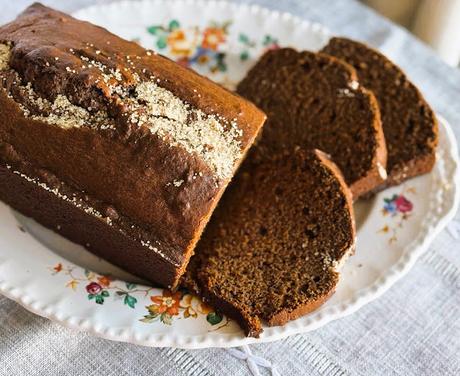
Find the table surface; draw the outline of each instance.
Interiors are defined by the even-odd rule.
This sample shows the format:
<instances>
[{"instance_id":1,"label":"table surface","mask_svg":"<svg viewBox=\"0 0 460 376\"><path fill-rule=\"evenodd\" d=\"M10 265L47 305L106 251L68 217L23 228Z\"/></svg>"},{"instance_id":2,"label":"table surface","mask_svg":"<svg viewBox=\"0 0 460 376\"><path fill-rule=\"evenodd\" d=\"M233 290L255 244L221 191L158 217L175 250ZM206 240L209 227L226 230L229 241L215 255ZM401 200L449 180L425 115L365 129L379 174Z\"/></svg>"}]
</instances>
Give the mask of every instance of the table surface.
<instances>
[{"instance_id":1,"label":"table surface","mask_svg":"<svg viewBox=\"0 0 460 376\"><path fill-rule=\"evenodd\" d=\"M407 276L393 286L384 296L350 316L329 324L316 331L268 344L258 344L232 350L210 349L190 351L170 348L156 349L109 341L74 332L34 315L8 299L0 297L0 375L34 375L38 374L69 375L259 375L342 375L351 374L374 375L460 375L460 216L458 212L456 218L436 240ZM421 90L434 109L450 122L458 140L460 135L460 72L444 64L432 51L402 29L353 0L234 0L240 3L250 2L297 15L326 25L334 34L347 36L365 41L381 50L402 67ZM41 0L46 4L68 12L96 3L104 3L112 0ZM33 1L27 0L2 1L0 25L8 21Z\"/></svg>"}]
</instances>

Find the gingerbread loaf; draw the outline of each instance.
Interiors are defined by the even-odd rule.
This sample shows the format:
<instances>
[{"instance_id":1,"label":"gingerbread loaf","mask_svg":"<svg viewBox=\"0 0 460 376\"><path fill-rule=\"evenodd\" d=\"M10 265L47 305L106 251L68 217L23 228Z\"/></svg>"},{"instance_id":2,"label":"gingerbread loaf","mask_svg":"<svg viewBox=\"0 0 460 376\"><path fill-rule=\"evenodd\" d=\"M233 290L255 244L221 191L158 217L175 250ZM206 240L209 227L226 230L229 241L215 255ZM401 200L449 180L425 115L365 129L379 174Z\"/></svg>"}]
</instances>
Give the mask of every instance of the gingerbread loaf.
<instances>
[{"instance_id":1,"label":"gingerbread loaf","mask_svg":"<svg viewBox=\"0 0 460 376\"><path fill-rule=\"evenodd\" d=\"M416 87L408 78L402 70L381 53L359 42L343 38L332 38L322 52L337 57L351 65L356 69L359 81L367 88L373 91L378 101L381 114L382 124L388 152L387 170L388 178L376 191L392 185L396 185L412 177L429 172L433 168L435 161L435 151L438 140L438 126L435 114Z\"/></svg>"},{"instance_id":2,"label":"gingerbread loaf","mask_svg":"<svg viewBox=\"0 0 460 376\"><path fill-rule=\"evenodd\" d=\"M35 3L11 23L0 28L0 198L14 208L134 274L172 289L176 288L201 233L220 197L265 120L265 115L252 104L195 73L134 43L122 39L101 28Z\"/></svg>"},{"instance_id":3,"label":"gingerbread loaf","mask_svg":"<svg viewBox=\"0 0 460 376\"><path fill-rule=\"evenodd\" d=\"M260 155L267 155L297 146L308 149L317 148L329 154L342 171L355 199L371 191L384 182L386 178L386 151L377 102L373 94L360 85L354 68L336 58L322 54L305 51L299 53L289 47L269 51L265 53L238 86L238 93L252 101L267 114L267 122L264 128L262 140L257 146L261 151Z\"/></svg>"},{"instance_id":4,"label":"gingerbread loaf","mask_svg":"<svg viewBox=\"0 0 460 376\"><path fill-rule=\"evenodd\" d=\"M355 232L351 193L336 166L321 152L296 149L256 163L248 157L223 197L200 241L184 276L183 285L203 297L216 308L238 322L247 335L258 337L262 330L262 322L272 325L282 325L317 308L332 295L339 280L339 268L349 254L353 253L355 244Z\"/></svg>"}]
</instances>

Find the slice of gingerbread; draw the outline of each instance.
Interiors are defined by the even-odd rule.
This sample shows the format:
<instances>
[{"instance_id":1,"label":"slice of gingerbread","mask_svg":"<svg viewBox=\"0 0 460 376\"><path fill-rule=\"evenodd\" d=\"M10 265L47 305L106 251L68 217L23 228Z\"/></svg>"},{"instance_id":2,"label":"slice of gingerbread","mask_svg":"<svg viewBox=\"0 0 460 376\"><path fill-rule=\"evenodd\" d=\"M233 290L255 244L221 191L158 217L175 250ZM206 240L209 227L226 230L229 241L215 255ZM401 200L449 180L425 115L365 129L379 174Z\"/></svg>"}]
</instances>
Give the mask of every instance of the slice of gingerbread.
<instances>
[{"instance_id":1,"label":"slice of gingerbread","mask_svg":"<svg viewBox=\"0 0 460 376\"><path fill-rule=\"evenodd\" d=\"M289 48L267 51L237 87L238 93L252 101L266 113L268 117L261 140L258 144L259 154L265 156L297 146L304 148L316 148L328 153L341 170L355 198L368 193L385 182L386 150L377 102L373 94L360 86L356 72L351 66L333 57L319 53L299 52Z\"/></svg>"},{"instance_id":2,"label":"slice of gingerbread","mask_svg":"<svg viewBox=\"0 0 460 376\"><path fill-rule=\"evenodd\" d=\"M398 184L407 179L431 171L435 162L435 151L438 138L437 121L433 111L427 103L420 92L409 80L402 70L382 54L361 43L343 38L332 38L329 43L323 50L323 52L341 59L354 67L357 71L359 82L374 92L379 104L384 134L388 151L388 160L387 165L388 179L378 189Z\"/></svg>"},{"instance_id":3,"label":"slice of gingerbread","mask_svg":"<svg viewBox=\"0 0 460 376\"><path fill-rule=\"evenodd\" d=\"M297 150L255 164L248 158L221 201L199 244L186 272L183 284L200 295L217 309L237 321L249 336L257 336L261 333L263 320L270 325L281 325L315 309L326 301L334 291L339 279L338 268L349 254L353 253L355 242L355 233L351 193L336 166L322 152Z\"/></svg>"}]
</instances>

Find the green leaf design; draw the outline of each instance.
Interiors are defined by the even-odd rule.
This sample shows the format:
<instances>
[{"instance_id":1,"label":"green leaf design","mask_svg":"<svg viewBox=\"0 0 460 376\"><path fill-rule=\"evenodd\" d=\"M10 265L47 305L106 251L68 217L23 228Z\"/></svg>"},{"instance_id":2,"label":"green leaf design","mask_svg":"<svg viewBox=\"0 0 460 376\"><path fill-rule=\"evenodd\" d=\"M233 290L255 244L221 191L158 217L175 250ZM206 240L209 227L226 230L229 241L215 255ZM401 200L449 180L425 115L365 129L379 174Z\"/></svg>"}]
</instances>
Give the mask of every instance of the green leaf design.
<instances>
[{"instance_id":1,"label":"green leaf design","mask_svg":"<svg viewBox=\"0 0 460 376\"><path fill-rule=\"evenodd\" d=\"M227 65L225 61L226 55L225 53L218 53L215 58L216 61L216 65L214 69L220 71L220 72L224 72L227 71Z\"/></svg>"},{"instance_id":2,"label":"green leaf design","mask_svg":"<svg viewBox=\"0 0 460 376\"><path fill-rule=\"evenodd\" d=\"M172 31L176 30L176 29L180 28L180 22L174 19L170 21L169 26L169 30Z\"/></svg>"},{"instance_id":3,"label":"green leaf design","mask_svg":"<svg viewBox=\"0 0 460 376\"><path fill-rule=\"evenodd\" d=\"M85 269L84 272L85 276L88 278L91 273L91 271L87 269Z\"/></svg>"},{"instance_id":4,"label":"green leaf design","mask_svg":"<svg viewBox=\"0 0 460 376\"><path fill-rule=\"evenodd\" d=\"M206 316L206 320L212 325L216 325L220 323L223 319L222 315L221 315L216 312L211 312Z\"/></svg>"},{"instance_id":5,"label":"green leaf design","mask_svg":"<svg viewBox=\"0 0 460 376\"><path fill-rule=\"evenodd\" d=\"M124 304L129 306L130 307L134 309L135 307L136 302L137 304L137 299L133 296L126 294L124 300Z\"/></svg>"},{"instance_id":6,"label":"green leaf design","mask_svg":"<svg viewBox=\"0 0 460 376\"><path fill-rule=\"evenodd\" d=\"M116 295L121 296L128 294L127 293L123 291L116 291Z\"/></svg>"},{"instance_id":7,"label":"green leaf design","mask_svg":"<svg viewBox=\"0 0 460 376\"><path fill-rule=\"evenodd\" d=\"M269 35L265 35L263 41L263 45L265 46L279 42L274 38Z\"/></svg>"},{"instance_id":8,"label":"green leaf design","mask_svg":"<svg viewBox=\"0 0 460 376\"><path fill-rule=\"evenodd\" d=\"M165 36L161 36L163 37L159 37L156 43L156 44L159 49L163 49L167 47L167 40Z\"/></svg>"},{"instance_id":9,"label":"green leaf design","mask_svg":"<svg viewBox=\"0 0 460 376\"><path fill-rule=\"evenodd\" d=\"M109 297L110 295L108 291L106 290L102 290L100 294L101 296L105 298L105 297Z\"/></svg>"},{"instance_id":10,"label":"green leaf design","mask_svg":"<svg viewBox=\"0 0 460 376\"><path fill-rule=\"evenodd\" d=\"M245 34L244 33L240 33L238 38L241 43L245 44L249 44L249 37Z\"/></svg>"},{"instance_id":11,"label":"green leaf design","mask_svg":"<svg viewBox=\"0 0 460 376\"><path fill-rule=\"evenodd\" d=\"M164 31L164 30L163 26L155 25L147 28L147 30L150 34L154 35L158 35L159 33Z\"/></svg>"},{"instance_id":12,"label":"green leaf design","mask_svg":"<svg viewBox=\"0 0 460 376\"><path fill-rule=\"evenodd\" d=\"M144 318L140 319L139 321L146 323L150 323L156 320L158 315L145 315Z\"/></svg>"},{"instance_id":13,"label":"green leaf design","mask_svg":"<svg viewBox=\"0 0 460 376\"><path fill-rule=\"evenodd\" d=\"M249 55L250 56L248 51L243 51L240 55L240 60L245 61L249 59Z\"/></svg>"},{"instance_id":14,"label":"green leaf design","mask_svg":"<svg viewBox=\"0 0 460 376\"><path fill-rule=\"evenodd\" d=\"M104 302L104 296L103 298L102 294L97 295L95 297L95 301L97 304L101 304L101 306Z\"/></svg>"},{"instance_id":15,"label":"green leaf design","mask_svg":"<svg viewBox=\"0 0 460 376\"><path fill-rule=\"evenodd\" d=\"M126 286L128 290L131 290L135 288L136 286L137 288L137 285L133 283L126 283Z\"/></svg>"},{"instance_id":16,"label":"green leaf design","mask_svg":"<svg viewBox=\"0 0 460 376\"><path fill-rule=\"evenodd\" d=\"M88 295L88 300L91 300L95 298L96 296L97 295L89 294Z\"/></svg>"},{"instance_id":17,"label":"green leaf design","mask_svg":"<svg viewBox=\"0 0 460 376\"><path fill-rule=\"evenodd\" d=\"M172 323L172 316L166 313L162 313L164 314L161 314L160 319L163 323L167 325L171 325Z\"/></svg>"}]
</instances>

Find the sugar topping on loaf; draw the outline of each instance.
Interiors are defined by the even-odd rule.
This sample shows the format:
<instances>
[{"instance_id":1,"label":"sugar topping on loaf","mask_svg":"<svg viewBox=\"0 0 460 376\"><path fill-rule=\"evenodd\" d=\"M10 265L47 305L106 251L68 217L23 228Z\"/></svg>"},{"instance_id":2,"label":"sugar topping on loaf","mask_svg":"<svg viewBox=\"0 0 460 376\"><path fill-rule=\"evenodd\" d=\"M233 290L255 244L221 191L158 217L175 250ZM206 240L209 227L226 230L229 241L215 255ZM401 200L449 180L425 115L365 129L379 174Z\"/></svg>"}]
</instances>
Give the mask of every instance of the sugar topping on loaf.
<instances>
[{"instance_id":1,"label":"sugar topping on loaf","mask_svg":"<svg viewBox=\"0 0 460 376\"><path fill-rule=\"evenodd\" d=\"M0 70L4 70L8 68L9 65L8 64L10 56L11 49L10 46L9 46L5 44L0 44Z\"/></svg>"},{"instance_id":2,"label":"sugar topping on loaf","mask_svg":"<svg viewBox=\"0 0 460 376\"><path fill-rule=\"evenodd\" d=\"M238 126L237 121L225 119L217 114L206 114L159 85L161 80L152 75L144 68L139 72L145 77L140 77L136 64L142 58L138 56L126 56L127 68L110 67L94 58L90 58L71 48L67 51L76 58L78 62L65 67L69 83L73 79L88 74L95 78L94 83L109 96L128 118L123 120L138 127L146 127L152 134L156 134L172 146L182 147L188 152L199 156L212 170L219 179L226 179L232 176L235 163L241 156L241 139L243 132ZM41 96L33 87L32 83L28 82L13 69L16 94L8 93L20 104L25 116L64 128L81 127L86 126L95 129L115 129L116 120L110 114L110 108L113 104L108 103L106 108L86 106L76 100L76 96L59 93L54 99ZM8 70L11 49L8 45L0 44L0 66L4 72ZM57 56L45 63L45 67L53 67L61 59ZM98 57L102 51L96 49L95 53ZM22 95L16 92L22 89ZM23 101L25 95L27 100Z\"/></svg>"},{"instance_id":3,"label":"sugar topping on loaf","mask_svg":"<svg viewBox=\"0 0 460 376\"><path fill-rule=\"evenodd\" d=\"M237 123L232 120L227 130L223 124L227 121L216 115L206 115L201 110L195 109L167 90L159 86L155 82L147 81L137 85L135 90L137 98L129 100L131 112L130 121L140 125L145 124L150 131L163 137L170 137L172 144L182 146L188 151L200 155L209 166L216 172L219 177L224 178L231 176L234 163L240 156L241 144L239 140L242 134L242 130L238 128Z\"/></svg>"}]
</instances>

